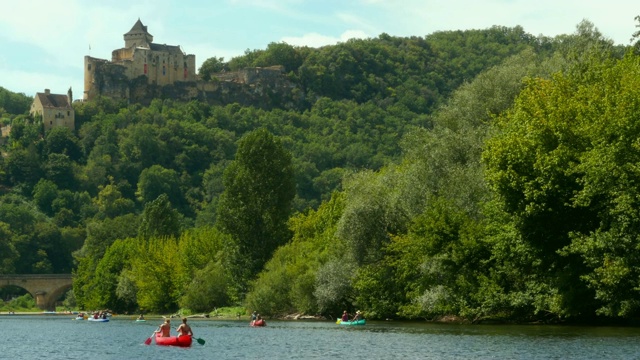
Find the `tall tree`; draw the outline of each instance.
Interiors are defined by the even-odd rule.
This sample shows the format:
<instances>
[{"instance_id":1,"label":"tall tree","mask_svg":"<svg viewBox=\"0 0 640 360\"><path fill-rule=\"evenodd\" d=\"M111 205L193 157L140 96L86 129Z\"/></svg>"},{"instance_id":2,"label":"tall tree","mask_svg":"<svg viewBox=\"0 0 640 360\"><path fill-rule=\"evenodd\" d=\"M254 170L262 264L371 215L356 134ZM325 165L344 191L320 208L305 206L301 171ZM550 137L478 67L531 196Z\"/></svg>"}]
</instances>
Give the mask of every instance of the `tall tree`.
<instances>
[{"instance_id":1,"label":"tall tree","mask_svg":"<svg viewBox=\"0 0 640 360\"><path fill-rule=\"evenodd\" d=\"M259 129L248 134L240 140L236 158L225 171L223 181L225 189L220 198L217 210L217 227L232 236L242 256L247 259L246 270L248 276L253 276L259 271L278 246L284 244L291 236L286 224L290 214L292 201L295 195L295 184L291 156L283 147L280 141L265 129Z\"/></svg>"}]
</instances>

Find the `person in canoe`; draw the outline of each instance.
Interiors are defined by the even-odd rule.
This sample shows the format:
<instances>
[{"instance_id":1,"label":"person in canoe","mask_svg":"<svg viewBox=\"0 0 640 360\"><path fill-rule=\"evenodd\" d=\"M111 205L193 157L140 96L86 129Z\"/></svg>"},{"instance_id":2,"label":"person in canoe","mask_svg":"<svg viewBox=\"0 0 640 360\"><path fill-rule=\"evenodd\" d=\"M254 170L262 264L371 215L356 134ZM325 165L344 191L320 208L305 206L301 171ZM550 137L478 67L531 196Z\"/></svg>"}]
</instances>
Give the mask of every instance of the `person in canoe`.
<instances>
[{"instance_id":1,"label":"person in canoe","mask_svg":"<svg viewBox=\"0 0 640 360\"><path fill-rule=\"evenodd\" d=\"M251 320L254 321L257 319L257 311L256 313L255 309L251 315Z\"/></svg>"},{"instance_id":2,"label":"person in canoe","mask_svg":"<svg viewBox=\"0 0 640 360\"><path fill-rule=\"evenodd\" d=\"M342 315L341 320L342 321L344 322L349 321L349 315L346 310L344 310Z\"/></svg>"},{"instance_id":3,"label":"person in canoe","mask_svg":"<svg viewBox=\"0 0 640 360\"><path fill-rule=\"evenodd\" d=\"M358 310L351 321L357 321L363 319L361 312Z\"/></svg>"},{"instance_id":4,"label":"person in canoe","mask_svg":"<svg viewBox=\"0 0 640 360\"><path fill-rule=\"evenodd\" d=\"M182 318L182 324L175 330L178 332L178 336L189 335L193 337L193 333L191 328L187 323L187 318L185 317Z\"/></svg>"},{"instance_id":5,"label":"person in canoe","mask_svg":"<svg viewBox=\"0 0 640 360\"><path fill-rule=\"evenodd\" d=\"M170 333L171 329L170 324L170 319L168 318L166 318L164 322L164 323L159 326L158 330L154 331L157 333L161 333L162 335L162 337L170 337Z\"/></svg>"},{"instance_id":6,"label":"person in canoe","mask_svg":"<svg viewBox=\"0 0 640 360\"><path fill-rule=\"evenodd\" d=\"M141 313L137 319L138 320L145 320L144 317L145 316Z\"/></svg>"}]
</instances>

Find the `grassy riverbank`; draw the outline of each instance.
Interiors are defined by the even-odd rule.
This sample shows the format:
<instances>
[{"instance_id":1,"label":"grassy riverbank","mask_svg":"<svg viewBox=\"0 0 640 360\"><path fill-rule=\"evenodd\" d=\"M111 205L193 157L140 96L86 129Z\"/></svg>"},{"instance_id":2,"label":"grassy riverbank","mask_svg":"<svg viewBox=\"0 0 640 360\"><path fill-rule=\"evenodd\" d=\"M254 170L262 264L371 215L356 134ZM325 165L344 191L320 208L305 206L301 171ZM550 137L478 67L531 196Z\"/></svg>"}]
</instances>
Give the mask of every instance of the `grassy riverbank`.
<instances>
[{"instance_id":1,"label":"grassy riverbank","mask_svg":"<svg viewBox=\"0 0 640 360\"><path fill-rule=\"evenodd\" d=\"M155 318L159 319L167 317L179 318L183 317L208 319L217 320L249 320L250 314L245 307L227 307L217 308L209 312L203 312L197 313L187 309L181 309L174 313L163 314L143 312L145 317L151 319ZM0 302L0 315L10 315L14 314L19 315L38 314L42 314L44 311L36 306L35 301L29 296L24 296L8 302ZM57 315L68 315L80 312L90 313L94 310L81 310L81 309L58 306L55 313ZM139 312L123 313L116 313L112 314L117 317L130 317L135 320L139 315ZM103 309L94 309L97 310L105 310Z\"/></svg>"}]
</instances>

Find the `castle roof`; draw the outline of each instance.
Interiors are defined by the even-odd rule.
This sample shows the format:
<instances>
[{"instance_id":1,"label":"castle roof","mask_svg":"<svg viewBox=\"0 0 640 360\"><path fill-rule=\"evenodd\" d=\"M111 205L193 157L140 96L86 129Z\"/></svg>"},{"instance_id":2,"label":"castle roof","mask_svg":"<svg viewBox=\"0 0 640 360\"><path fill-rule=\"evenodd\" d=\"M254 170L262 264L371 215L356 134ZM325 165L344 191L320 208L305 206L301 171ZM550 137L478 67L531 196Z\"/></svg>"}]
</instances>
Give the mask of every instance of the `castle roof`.
<instances>
[{"instance_id":1,"label":"castle roof","mask_svg":"<svg viewBox=\"0 0 640 360\"><path fill-rule=\"evenodd\" d=\"M143 33L143 34L150 35L147 30L147 26L143 25L140 19L138 19L129 32L128 32L123 35L131 35Z\"/></svg>"},{"instance_id":2,"label":"castle roof","mask_svg":"<svg viewBox=\"0 0 640 360\"><path fill-rule=\"evenodd\" d=\"M160 44L154 43L150 43L149 46L150 46L150 50L155 51L159 51L166 52L172 54L177 54L184 55L184 53L180 47L181 46L173 45Z\"/></svg>"},{"instance_id":3,"label":"castle roof","mask_svg":"<svg viewBox=\"0 0 640 360\"><path fill-rule=\"evenodd\" d=\"M49 108L53 107L54 108L67 108L71 106L69 99L67 95L60 94L42 93L36 93L36 96L43 107Z\"/></svg>"}]
</instances>

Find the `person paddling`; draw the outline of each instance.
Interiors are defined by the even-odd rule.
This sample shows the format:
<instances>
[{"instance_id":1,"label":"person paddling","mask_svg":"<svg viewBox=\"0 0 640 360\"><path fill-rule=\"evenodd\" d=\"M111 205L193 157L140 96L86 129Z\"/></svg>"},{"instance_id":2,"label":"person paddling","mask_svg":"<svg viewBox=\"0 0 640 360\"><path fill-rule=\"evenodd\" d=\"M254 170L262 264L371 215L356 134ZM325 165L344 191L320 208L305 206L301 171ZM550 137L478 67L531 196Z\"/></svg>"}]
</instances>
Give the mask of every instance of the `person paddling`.
<instances>
[{"instance_id":1,"label":"person paddling","mask_svg":"<svg viewBox=\"0 0 640 360\"><path fill-rule=\"evenodd\" d=\"M185 317L182 318L182 324L175 330L178 332L178 336L188 335L193 336L193 333L191 328L187 323L187 318Z\"/></svg>"},{"instance_id":2,"label":"person paddling","mask_svg":"<svg viewBox=\"0 0 640 360\"><path fill-rule=\"evenodd\" d=\"M170 333L171 329L170 324L170 319L166 318L168 319L165 319L164 323L160 325L158 330L155 331L155 333L161 333L161 336L164 337L170 337Z\"/></svg>"}]
</instances>

